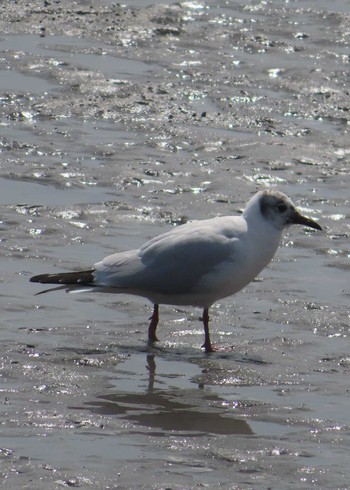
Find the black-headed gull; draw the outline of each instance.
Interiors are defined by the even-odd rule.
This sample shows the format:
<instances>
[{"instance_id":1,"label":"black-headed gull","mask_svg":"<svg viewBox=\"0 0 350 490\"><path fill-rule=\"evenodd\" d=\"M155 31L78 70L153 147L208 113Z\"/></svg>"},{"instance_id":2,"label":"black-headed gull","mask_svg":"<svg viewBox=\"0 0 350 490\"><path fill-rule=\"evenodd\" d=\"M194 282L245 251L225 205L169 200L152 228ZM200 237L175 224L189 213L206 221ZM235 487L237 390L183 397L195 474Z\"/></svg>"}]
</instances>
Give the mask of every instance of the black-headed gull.
<instances>
[{"instance_id":1,"label":"black-headed gull","mask_svg":"<svg viewBox=\"0 0 350 490\"><path fill-rule=\"evenodd\" d=\"M241 216L227 216L189 222L173 229L152 239L136 250L115 253L98 262L90 270L53 274L43 274L32 277L29 281L50 284L68 285L69 290L85 287L91 290L138 295L149 299L155 305L148 331L148 342L157 342L156 329L158 324L160 304L198 306L203 308L203 319L205 338L203 346L206 352L214 351L211 343L209 329L209 308L218 300L234 294L251 282L273 258L280 241L283 230L290 225L298 224L321 230L321 226L311 219L300 214L287 196L275 190L263 190L254 195L249 201Z\"/></svg>"}]
</instances>

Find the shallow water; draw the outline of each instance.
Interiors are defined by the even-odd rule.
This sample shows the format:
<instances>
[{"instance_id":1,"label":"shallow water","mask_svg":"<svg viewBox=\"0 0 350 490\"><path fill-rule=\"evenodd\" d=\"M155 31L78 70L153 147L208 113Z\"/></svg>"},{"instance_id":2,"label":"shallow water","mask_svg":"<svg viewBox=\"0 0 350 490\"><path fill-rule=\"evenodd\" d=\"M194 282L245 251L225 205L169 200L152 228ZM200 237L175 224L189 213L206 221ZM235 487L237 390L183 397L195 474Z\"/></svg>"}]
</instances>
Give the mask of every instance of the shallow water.
<instances>
[{"instance_id":1,"label":"shallow water","mask_svg":"<svg viewBox=\"0 0 350 490\"><path fill-rule=\"evenodd\" d=\"M0 20L1 163L0 168L2 321L1 338L1 482L9 488L195 488L199 487L237 489L348 488L349 417L349 154L349 10L346 2L183 2L128 2L122 7L106 0L98 2L2 2ZM317 218L324 229L324 234L294 227L288 231L272 264L246 290L212 307L212 340L228 349L208 356L200 350L203 338L199 309L162 307L158 346L148 347L146 337L150 306L137 297L101 295L67 295L63 292L34 296L41 288L27 281L32 274L89 266L112 251L134 248L152 236L191 219L237 213L256 190L266 187L278 188L292 197L304 214Z\"/></svg>"}]
</instances>

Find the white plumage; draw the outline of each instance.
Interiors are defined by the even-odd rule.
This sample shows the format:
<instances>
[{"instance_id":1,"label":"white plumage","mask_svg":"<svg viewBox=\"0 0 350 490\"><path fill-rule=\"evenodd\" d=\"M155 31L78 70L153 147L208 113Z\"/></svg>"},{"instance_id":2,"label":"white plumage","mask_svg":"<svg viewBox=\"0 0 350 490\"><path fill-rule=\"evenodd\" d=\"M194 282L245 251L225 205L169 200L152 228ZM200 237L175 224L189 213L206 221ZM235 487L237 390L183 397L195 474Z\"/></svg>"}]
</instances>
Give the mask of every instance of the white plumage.
<instances>
[{"instance_id":1,"label":"white plumage","mask_svg":"<svg viewBox=\"0 0 350 490\"><path fill-rule=\"evenodd\" d=\"M175 228L148 241L140 249L116 253L96 263L91 270L57 274L45 274L31 278L32 282L63 284L69 285L70 289L79 286L93 286L96 291L107 290L111 292L138 295L149 299L154 305L148 336L150 342L157 341L156 330L158 322L158 305L162 304L199 306L203 308L203 319L205 334L204 348L208 352L213 351L209 333L209 309L215 301L234 294L252 281L270 261L274 255L280 241L283 229L292 224L300 224L321 230L320 226L314 221L301 215L287 196L277 191L264 190L259 192L252 197L241 216L228 216L191 222Z\"/></svg>"}]
</instances>

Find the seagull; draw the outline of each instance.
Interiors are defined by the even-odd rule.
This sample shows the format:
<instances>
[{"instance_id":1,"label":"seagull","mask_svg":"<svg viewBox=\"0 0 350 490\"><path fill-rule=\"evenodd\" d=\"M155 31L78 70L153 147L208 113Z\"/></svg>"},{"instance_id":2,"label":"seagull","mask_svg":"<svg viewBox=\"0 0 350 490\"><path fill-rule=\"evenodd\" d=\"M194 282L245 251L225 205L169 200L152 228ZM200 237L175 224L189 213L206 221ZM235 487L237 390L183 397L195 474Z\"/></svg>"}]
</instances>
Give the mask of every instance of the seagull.
<instances>
[{"instance_id":1,"label":"seagull","mask_svg":"<svg viewBox=\"0 0 350 490\"><path fill-rule=\"evenodd\" d=\"M30 278L31 282L62 285L56 289L67 288L68 292L79 289L137 295L148 299L154 306L148 330L148 341L152 344L158 340L156 331L159 320L159 305L194 306L203 308L204 343L202 347L206 353L215 352L210 339L209 324L209 308L217 301L235 294L250 283L269 264L277 249L284 229L293 224L298 224L318 230L322 230L321 226L313 220L302 215L286 195L276 190L263 190L256 193L248 202L242 214L238 216L225 216L202 220L188 222L156 237L148 241L138 249L115 253L96 263L91 269L53 274L41 274Z\"/></svg>"}]
</instances>

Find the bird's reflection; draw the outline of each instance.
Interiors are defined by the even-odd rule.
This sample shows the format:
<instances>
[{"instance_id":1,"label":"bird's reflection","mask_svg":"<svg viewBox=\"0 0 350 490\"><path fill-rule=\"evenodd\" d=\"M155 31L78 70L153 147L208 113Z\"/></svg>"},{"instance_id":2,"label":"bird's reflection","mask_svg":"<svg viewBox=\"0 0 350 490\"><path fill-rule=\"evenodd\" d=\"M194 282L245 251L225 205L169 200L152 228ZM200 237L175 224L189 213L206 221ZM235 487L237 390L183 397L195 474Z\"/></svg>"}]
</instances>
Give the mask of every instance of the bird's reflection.
<instances>
[{"instance_id":1,"label":"bird's reflection","mask_svg":"<svg viewBox=\"0 0 350 490\"><path fill-rule=\"evenodd\" d=\"M148 354L147 357L147 369L149 373L149 377L148 390L149 392L153 392L154 388L154 384L156 372L156 368L155 355L153 354Z\"/></svg>"},{"instance_id":2,"label":"bird's reflection","mask_svg":"<svg viewBox=\"0 0 350 490\"><path fill-rule=\"evenodd\" d=\"M247 422L222 413L212 405L222 405L223 400L217 394L200 389L192 390L168 387L168 389L158 389L154 387L157 378L156 367L156 359L154 354L147 354L148 385L145 392L138 392L134 391L102 394L98 395L95 400L85 403L85 408L95 413L112 416L119 416L136 424L167 432L171 431L184 432L198 435L198 433L207 434L249 434L253 433Z\"/></svg>"}]
</instances>

